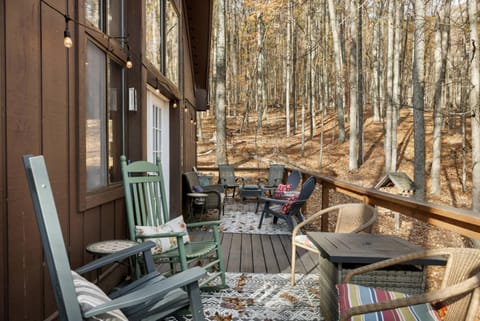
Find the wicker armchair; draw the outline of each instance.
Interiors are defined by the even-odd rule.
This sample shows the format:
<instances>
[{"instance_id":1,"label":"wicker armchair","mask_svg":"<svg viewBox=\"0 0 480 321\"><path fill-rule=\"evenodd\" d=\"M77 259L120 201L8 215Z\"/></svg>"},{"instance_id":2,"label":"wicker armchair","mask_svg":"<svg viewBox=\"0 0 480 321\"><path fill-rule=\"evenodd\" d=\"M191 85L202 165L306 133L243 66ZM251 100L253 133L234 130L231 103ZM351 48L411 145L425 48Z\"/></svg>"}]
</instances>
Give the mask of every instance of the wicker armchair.
<instances>
[{"instance_id":1,"label":"wicker armchair","mask_svg":"<svg viewBox=\"0 0 480 321\"><path fill-rule=\"evenodd\" d=\"M348 203L330 207L322 210L310 216L294 228L292 234L292 251L291 274L291 285L295 286L296 246L300 247L318 254L320 253L313 243L308 239L306 235L299 233L301 228L307 224L309 224L321 218L323 215L337 212L337 219L334 233L347 233L370 232L373 224L376 220L378 215L376 209L369 205L361 203Z\"/></svg>"},{"instance_id":2,"label":"wicker armchair","mask_svg":"<svg viewBox=\"0 0 480 321\"><path fill-rule=\"evenodd\" d=\"M474 321L479 307L480 297L480 249L466 248L447 248L439 249L427 250L398 257L361 267L353 270L345 276L344 283L348 283L354 275L376 270L421 258L430 257L437 257L441 256L447 258L447 263L440 288L423 294L409 296L388 301L384 301L365 305L354 306L345 311L339 318L340 321L347 321L353 316L378 311L396 309L400 307L414 306L420 304L432 304L437 308L441 306L444 314L441 319L444 321Z\"/></svg>"},{"instance_id":3,"label":"wicker armchair","mask_svg":"<svg viewBox=\"0 0 480 321\"><path fill-rule=\"evenodd\" d=\"M224 186L219 184L213 185L201 185L198 174L195 172L187 172L183 174L188 188L188 192L195 192L197 188L201 188L202 192L208 195L206 199L204 204L206 209L218 209L218 218L220 219L221 215L224 211L224 205L225 191Z\"/></svg>"}]
</instances>

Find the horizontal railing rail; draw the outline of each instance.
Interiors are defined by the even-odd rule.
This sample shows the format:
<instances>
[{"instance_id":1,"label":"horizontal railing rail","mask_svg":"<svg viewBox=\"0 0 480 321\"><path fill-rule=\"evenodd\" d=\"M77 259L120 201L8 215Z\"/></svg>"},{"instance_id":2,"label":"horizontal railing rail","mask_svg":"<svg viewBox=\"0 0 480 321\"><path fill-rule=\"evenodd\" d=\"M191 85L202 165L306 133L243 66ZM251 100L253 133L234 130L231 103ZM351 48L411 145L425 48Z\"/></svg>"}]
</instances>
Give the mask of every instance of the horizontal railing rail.
<instances>
[{"instance_id":1,"label":"horizontal railing rail","mask_svg":"<svg viewBox=\"0 0 480 321\"><path fill-rule=\"evenodd\" d=\"M465 209L461 209L449 206L435 204L417 201L411 198L384 192L371 188L367 188L333 178L308 170L302 169L301 171L303 176L315 176L322 190L322 208L329 207L329 193L333 191L344 194L368 204L382 207L420 220L441 228L449 230L474 239L480 239L480 213ZM234 168L237 173L249 172L266 174L267 168L240 168ZM199 167L198 171L204 171L213 173L218 172L218 168L208 167ZM293 168L287 168L290 172Z\"/></svg>"}]
</instances>

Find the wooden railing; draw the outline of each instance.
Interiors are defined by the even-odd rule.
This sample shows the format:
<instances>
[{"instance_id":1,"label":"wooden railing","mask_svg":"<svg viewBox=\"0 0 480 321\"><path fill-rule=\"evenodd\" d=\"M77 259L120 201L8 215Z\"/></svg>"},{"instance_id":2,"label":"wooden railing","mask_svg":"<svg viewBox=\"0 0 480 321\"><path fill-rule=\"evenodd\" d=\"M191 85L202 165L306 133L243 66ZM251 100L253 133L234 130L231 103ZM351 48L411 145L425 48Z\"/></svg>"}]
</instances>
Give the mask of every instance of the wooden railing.
<instances>
[{"instance_id":1,"label":"wooden railing","mask_svg":"<svg viewBox=\"0 0 480 321\"><path fill-rule=\"evenodd\" d=\"M322 208L329 207L329 193L333 191L344 194L368 204L382 207L420 220L441 228L444 228L474 239L480 239L480 213L465 209L460 209L448 206L420 202L410 198L395 195L370 188L366 188L353 184L345 182L303 169L302 176L315 176L322 190ZM235 168L235 172L252 172L265 175L267 168ZM218 168L205 167L197 169L200 171L217 172ZM290 172L293 168L287 168Z\"/></svg>"}]
</instances>

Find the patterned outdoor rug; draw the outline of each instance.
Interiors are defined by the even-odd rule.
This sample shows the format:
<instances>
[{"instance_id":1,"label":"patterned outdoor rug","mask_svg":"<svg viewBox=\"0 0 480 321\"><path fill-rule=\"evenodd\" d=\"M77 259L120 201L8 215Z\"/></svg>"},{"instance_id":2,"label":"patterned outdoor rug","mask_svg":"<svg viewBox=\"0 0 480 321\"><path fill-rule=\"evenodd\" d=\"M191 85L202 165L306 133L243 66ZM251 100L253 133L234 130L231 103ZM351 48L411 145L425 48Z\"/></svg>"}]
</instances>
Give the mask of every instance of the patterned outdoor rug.
<instances>
[{"instance_id":1,"label":"patterned outdoor rug","mask_svg":"<svg viewBox=\"0 0 480 321\"><path fill-rule=\"evenodd\" d=\"M267 234L291 234L287 224L284 220L280 220L274 225L272 217L265 217L262 224L262 226L259 230L258 226L260 219L262 210L262 206L261 204L257 214L256 212L255 214L256 202L237 202L233 204L225 204L225 214L221 218L221 223L220 227L221 231L229 233Z\"/></svg>"},{"instance_id":2,"label":"patterned outdoor rug","mask_svg":"<svg viewBox=\"0 0 480 321\"><path fill-rule=\"evenodd\" d=\"M324 320L320 315L319 301L321 292L318 282L318 276L313 275L298 275L296 287L290 287L290 275L285 273L275 274L265 274L231 273L227 272L227 279L228 289L215 292L202 292L202 299L206 319L214 321L297 321L307 320L309 321ZM190 320L187 316L180 319L170 317L165 320L171 321Z\"/></svg>"}]
</instances>

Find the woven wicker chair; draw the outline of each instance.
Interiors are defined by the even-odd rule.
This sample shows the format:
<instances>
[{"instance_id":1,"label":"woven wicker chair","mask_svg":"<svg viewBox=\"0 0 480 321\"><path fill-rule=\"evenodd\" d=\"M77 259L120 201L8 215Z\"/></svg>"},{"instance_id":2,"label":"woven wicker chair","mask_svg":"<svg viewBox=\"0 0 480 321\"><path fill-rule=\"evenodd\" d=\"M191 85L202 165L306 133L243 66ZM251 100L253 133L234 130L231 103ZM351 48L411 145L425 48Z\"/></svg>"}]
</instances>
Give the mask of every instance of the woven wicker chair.
<instances>
[{"instance_id":1,"label":"woven wicker chair","mask_svg":"<svg viewBox=\"0 0 480 321\"><path fill-rule=\"evenodd\" d=\"M205 209L218 209L218 219L220 219L222 214L224 210L224 203L225 193L224 186L219 184L213 185L201 185L199 177L196 172L187 172L183 174L183 175L188 186L188 191L189 193L197 191L194 188L201 188L203 193L208 195L205 201Z\"/></svg>"},{"instance_id":2,"label":"woven wicker chair","mask_svg":"<svg viewBox=\"0 0 480 321\"><path fill-rule=\"evenodd\" d=\"M339 233L347 233L370 232L373 224L377 218L377 210L373 207L369 205L361 203L348 203L330 207L322 210L310 216L302 222L295 226L292 233L292 251L291 274L291 285L295 286L296 246L300 247L318 254L320 253L313 243L308 240L307 236L303 234L299 234L301 228L307 224L309 224L321 218L323 215L337 212L337 219L334 232Z\"/></svg>"},{"instance_id":3,"label":"woven wicker chair","mask_svg":"<svg viewBox=\"0 0 480 321\"><path fill-rule=\"evenodd\" d=\"M398 257L361 267L353 270L345 276L344 283L348 283L354 275L376 270L414 260L419 258L443 256L447 259L447 263L440 288L420 295L414 295L404 298L372 304L356 306L352 307L344 312L339 319L341 321L346 321L352 316L377 311L393 309L425 303L431 303L436 307L443 306L444 315L442 321L474 321L479 307L480 297L480 249L464 248L447 248L439 249L427 250Z\"/></svg>"}]
</instances>

